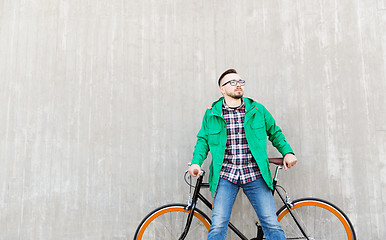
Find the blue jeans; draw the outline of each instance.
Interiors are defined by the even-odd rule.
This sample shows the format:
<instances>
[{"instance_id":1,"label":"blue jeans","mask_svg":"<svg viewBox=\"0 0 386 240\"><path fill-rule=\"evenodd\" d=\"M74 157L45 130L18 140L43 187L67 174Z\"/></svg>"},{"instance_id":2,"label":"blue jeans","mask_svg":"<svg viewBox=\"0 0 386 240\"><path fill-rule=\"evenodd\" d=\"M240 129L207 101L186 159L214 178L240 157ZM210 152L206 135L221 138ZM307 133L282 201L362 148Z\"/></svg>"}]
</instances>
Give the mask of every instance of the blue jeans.
<instances>
[{"instance_id":1,"label":"blue jeans","mask_svg":"<svg viewBox=\"0 0 386 240\"><path fill-rule=\"evenodd\" d=\"M275 203L272 195L272 191L269 189L262 177L246 184L242 184L239 182L235 184L227 180L220 178L214 201L214 207L212 211L212 224L208 236L208 240L225 240L229 221L234 203L240 186L242 187L244 192L252 205L259 219L261 225L263 229L264 235L268 240L286 240L285 235L277 220Z\"/></svg>"}]
</instances>

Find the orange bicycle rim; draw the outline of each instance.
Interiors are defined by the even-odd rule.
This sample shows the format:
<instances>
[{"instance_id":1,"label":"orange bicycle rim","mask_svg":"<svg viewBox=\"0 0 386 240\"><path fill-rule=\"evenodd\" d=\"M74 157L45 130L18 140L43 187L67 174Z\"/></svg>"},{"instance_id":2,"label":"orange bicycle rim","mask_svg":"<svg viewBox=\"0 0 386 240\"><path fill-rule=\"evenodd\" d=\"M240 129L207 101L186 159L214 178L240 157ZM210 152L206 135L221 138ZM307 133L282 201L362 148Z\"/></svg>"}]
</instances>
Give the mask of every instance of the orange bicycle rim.
<instances>
[{"instance_id":1,"label":"orange bicycle rim","mask_svg":"<svg viewBox=\"0 0 386 240\"><path fill-rule=\"evenodd\" d=\"M144 232L147 227L154 219L163 214L170 212L178 211L181 212L189 213L191 211L186 211L183 207L173 206L172 207L164 208L159 211L156 212L147 219L146 222L144 222L138 234L138 239L141 239ZM208 231L210 230L210 225L206 219L201 215L197 212L194 212L194 216L196 217L204 224Z\"/></svg>"},{"instance_id":2,"label":"orange bicycle rim","mask_svg":"<svg viewBox=\"0 0 386 240\"><path fill-rule=\"evenodd\" d=\"M345 229L348 236L348 240L353 240L353 237L350 226L349 225L342 214L334 208L329 205L322 202L316 201L312 201L308 200L308 201L301 202L299 203L295 203L294 207L290 210L294 209L304 206L317 206L325 209L333 213L340 221L344 226ZM288 209L286 209L281 213L280 213L278 217L278 218L279 223L282 219L289 211Z\"/></svg>"}]
</instances>

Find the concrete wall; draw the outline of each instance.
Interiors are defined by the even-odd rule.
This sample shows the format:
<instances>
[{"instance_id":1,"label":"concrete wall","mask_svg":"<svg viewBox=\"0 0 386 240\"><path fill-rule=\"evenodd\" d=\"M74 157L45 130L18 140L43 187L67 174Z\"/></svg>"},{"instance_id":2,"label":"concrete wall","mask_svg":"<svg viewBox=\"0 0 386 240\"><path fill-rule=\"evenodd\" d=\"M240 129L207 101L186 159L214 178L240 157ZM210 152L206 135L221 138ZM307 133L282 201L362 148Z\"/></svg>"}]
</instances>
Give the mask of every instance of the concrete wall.
<instances>
[{"instance_id":1,"label":"concrete wall","mask_svg":"<svg viewBox=\"0 0 386 240\"><path fill-rule=\"evenodd\" d=\"M297 167L283 174L282 183L290 192L293 199L302 196L316 196L328 199L340 206L351 218L360 239L385 239L386 169L385 163L386 147L386 73L386 0L296 1L218 1L146 0L142 1L112 0L84 1L66 0L0 0L0 239L131 239L140 220L154 207L171 202L185 202L189 192L181 177L189 162L204 111L220 95L215 80L226 68L235 67L247 82L246 95L263 103L276 118L299 158ZM242 227L252 238L254 217L246 199L240 195L234 209L233 219L246 222ZM278 156L277 152L269 146L270 156Z\"/></svg>"}]
</instances>

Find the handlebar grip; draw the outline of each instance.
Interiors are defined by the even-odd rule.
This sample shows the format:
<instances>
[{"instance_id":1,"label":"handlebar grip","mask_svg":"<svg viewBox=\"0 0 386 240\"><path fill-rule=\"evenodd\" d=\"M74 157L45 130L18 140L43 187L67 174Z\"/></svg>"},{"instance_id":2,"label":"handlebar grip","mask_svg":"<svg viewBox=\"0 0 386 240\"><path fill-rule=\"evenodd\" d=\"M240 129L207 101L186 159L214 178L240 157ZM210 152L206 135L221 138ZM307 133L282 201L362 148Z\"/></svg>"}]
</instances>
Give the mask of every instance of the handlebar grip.
<instances>
[{"instance_id":1,"label":"handlebar grip","mask_svg":"<svg viewBox=\"0 0 386 240\"><path fill-rule=\"evenodd\" d=\"M278 165L283 165L284 163L283 162L283 158L269 158L269 163L272 163Z\"/></svg>"},{"instance_id":2,"label":"handlebar grip","mask_svg":"<svg viewBox=\"0 0 386 240\"><path fill-rule=\"evenodd\" d=\"M198 169L194 169L193 172L194 176L195 175L199 174L199 170Z\"/></svg>"}]
</instances>

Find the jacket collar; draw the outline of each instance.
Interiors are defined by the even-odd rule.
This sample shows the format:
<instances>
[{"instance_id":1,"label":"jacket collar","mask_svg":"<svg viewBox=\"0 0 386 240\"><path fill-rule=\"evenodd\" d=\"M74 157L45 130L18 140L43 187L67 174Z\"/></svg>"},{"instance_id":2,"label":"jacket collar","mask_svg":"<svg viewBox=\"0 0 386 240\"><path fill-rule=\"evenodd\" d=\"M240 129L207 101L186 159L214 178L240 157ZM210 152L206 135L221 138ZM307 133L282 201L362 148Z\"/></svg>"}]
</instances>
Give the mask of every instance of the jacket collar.
<instances>
[{"instance_id":1,"label":"jacket collar","mask_svg":"<svg viewBox=\"0 0 386 240\"><path fill-rule=\"evenodd\" d=\"M220 97L218 100L212 103L212 113L219 116L222 116L222 105L224 98L225 97ZM246 113L253 109L256 103L253 99L245 97L243 97L244 102L245 106Z\"/></svg>"}]
</instances>

